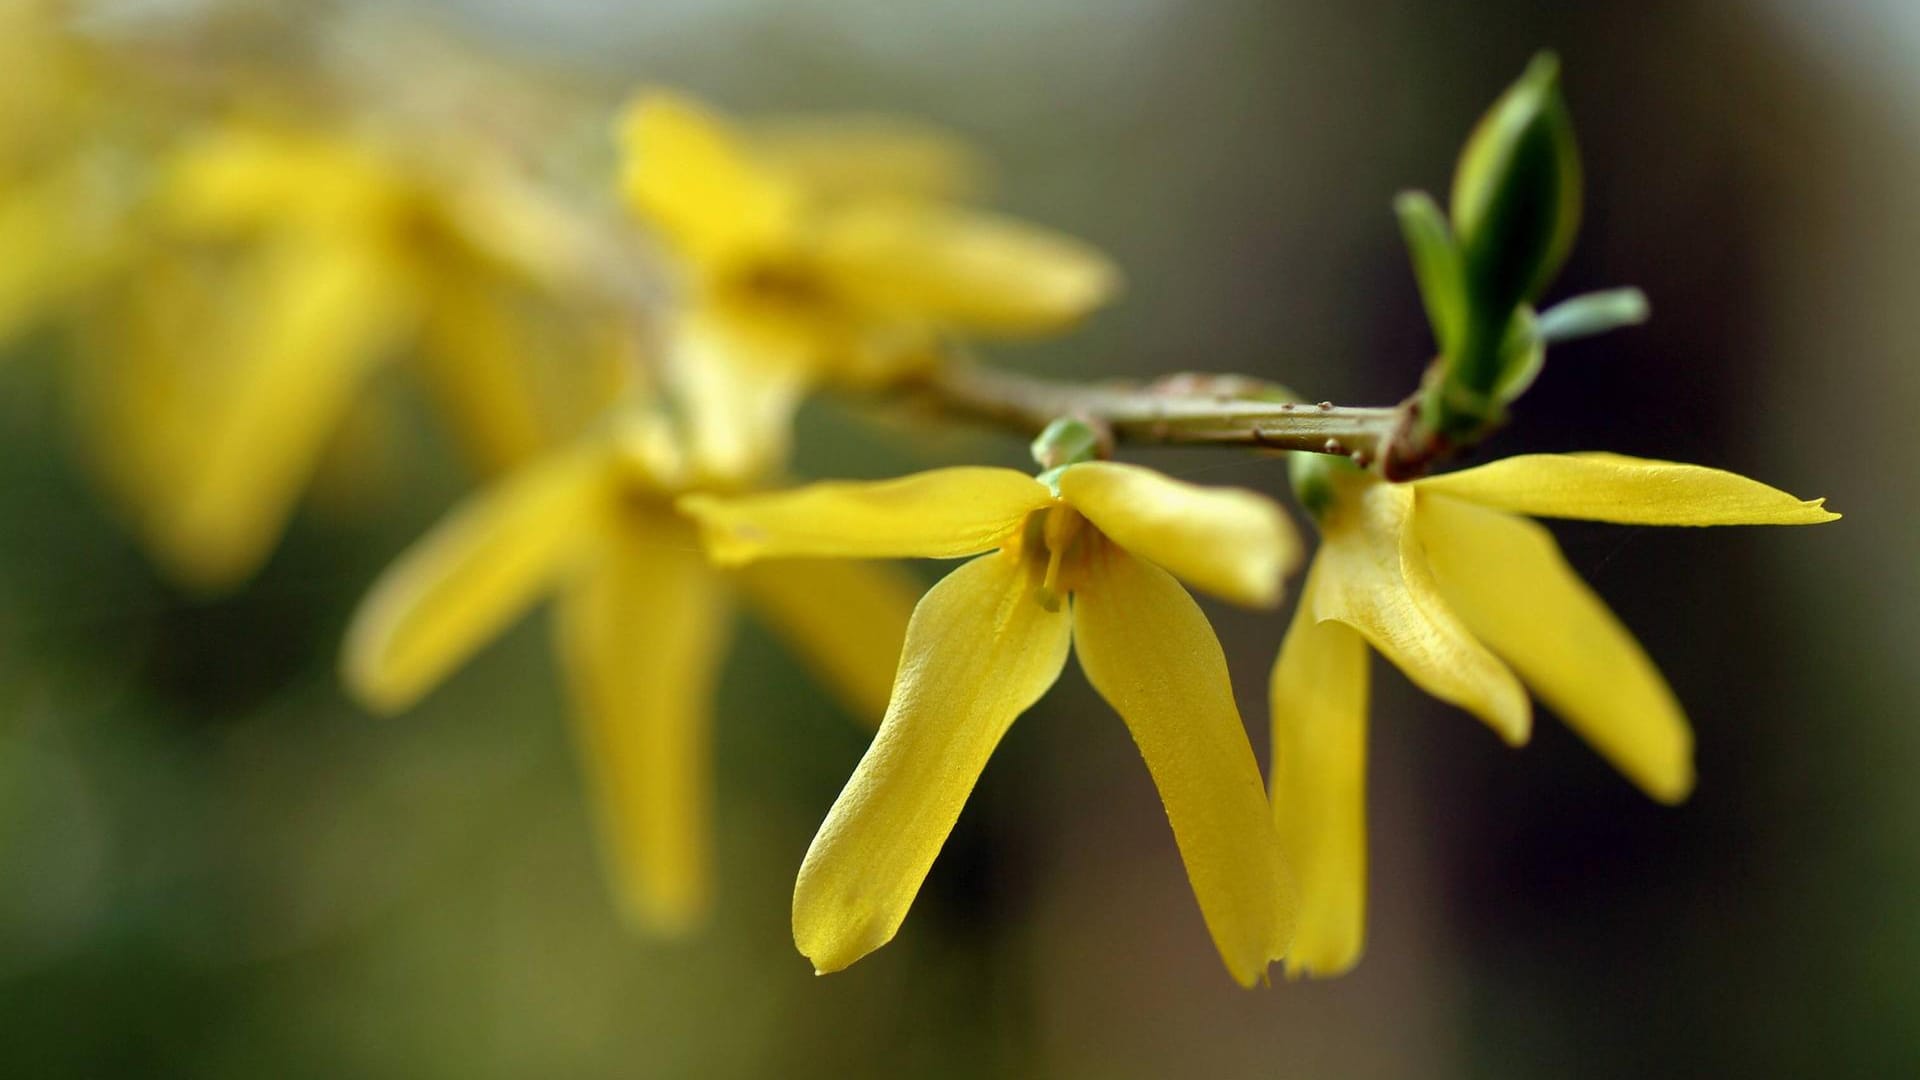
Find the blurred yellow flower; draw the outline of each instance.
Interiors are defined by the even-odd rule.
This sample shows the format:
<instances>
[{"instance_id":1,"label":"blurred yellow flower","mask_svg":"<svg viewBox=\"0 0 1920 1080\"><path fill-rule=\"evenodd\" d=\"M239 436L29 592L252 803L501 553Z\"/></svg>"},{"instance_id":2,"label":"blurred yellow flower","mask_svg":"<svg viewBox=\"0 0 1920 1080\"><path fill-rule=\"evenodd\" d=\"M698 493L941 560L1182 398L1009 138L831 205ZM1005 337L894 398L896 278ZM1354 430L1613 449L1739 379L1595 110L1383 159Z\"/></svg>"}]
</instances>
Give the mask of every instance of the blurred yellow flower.
<instances>
[{"instance_id":1,"label":"blurred yellow flower","mask_svg":"<svg viewBox=\"0 0 1920 1080\"><path fill-rule=\"evenodd\" d=\"M739 130L692 101L661 92L637 98L622 120L626 201L665 241L683 274L663 360L668 380L691 412L725 419L695 424L697 454L715 471L751 476L784 458L789 417L807 387L824 380L871 382L898 378L932 361L937 335L946 332L1013 337L1050 333L1071 326L1117 291L1119 273L1103 255L1065 236L951 203L969 177L969 157L942 137L910 126L870 120Z\"/></svg>"},{"instance_id":2,"label":"blurred yellow flower","mask_svg":"<svg viewBox=\"0 0 1920 1080\"><path fill-rule=\"evenodd\" d=\"M24 327L46 315L105 274L115 261L125 200L108 163L100 153L108 94L101 63L67 26L72 5L54 0L10 0L0 6L0 71L5 71L5 92L0 94L0 342L13 337Z\"/></svg>"},{"instance_id":3,"label":"blurred yellow flower","mask_svg":"<svg viewBox=\"0 0 1920 1080\"><path fill-rule=\"evenodd\" d=\"M1668 804L1684 799L1694 784L1691 729L1662 676L1626 629L1568 567L1548 531L1520 515L1654 525L1810 524L1839 516L1760 483L1720 470L1599 453L1518 456L1405 484L1390 484L1340 463L1319 473L1322 484L1301 486L1324 536L1272 675L1273 813L1301 887L1298 935L1287 965L1291 974L1335 975L1352 968L1362 949L1365 897L1364 772L1368 678L1366 647L1371 644L1426 692L1474 713L1512 745L1530 735L1529 687L1612 764L1652 797Z\"/></svg>"},{"instance_id":4,"label":"blurred yellow flower","mask_svg":"<svg viewBox=\"0 0 1920 1080\"><path fill-rule=\"evenodd\" d=\"M563 423L528 382L527 365L565 320L551 317L543 330L521 309L538 307L545 261L563 257L521 243L541 220L539 207L483 159L416 170L353 134L236 121L194 137L167 163L154 202L150 232L156 245L122 287L136 305L171 328L165 333L106 335L91 393L111 398L87 406L111 421L104 457L136 462L140 479L119 485L162 563L187 583L219 588L245 577L266 557L331 438L374 369L415 342L430 383L484 468L505 469L550 447L592 410L580 408ZM587 393L596 409L607 405L617 384L572 338L574 378L605 383ZM555 229L549 247L566 243L565 231Z\"/></svg>"},{"instance_id":5,"label":"blurred yellow flower","mask_svg":"<svg viewBox=\"0 0 1920 1080\"><path fill-rule=\"evenodd\" d=\"M344 680L361 701L384 714L407 709L548 593L557 596L555 648L569 678L582 760L594 792L605 856L625 913L641 928L669 934L694 927L708 908L712 700L736 592L826 678L857 716L872 724L883 710L914 596L910 586L883 568L799 560L722 573L707 564L692 526L675 511L671 500L696 481L660 425L636 418L616 436L598 436L537 461L471 498L403 556L376 584L354 619L343 655Z\"/></svg>"},{"instance_id":6,"label":"blurred yellow flower","mask_svg":"<svg viewBox=\"0 0 1920 1080\"><path fill-rule=\"evenodd\" d=\"M1058 470L1056 488L1015 470L968 467L941 469L887 482L818 484L788 492L725 498L691 496L680 505L701 523L709 552L724 565L778 557L978 557L929 590L914 612L888 710L879 733L818 832L799 873L793 907L795 942L820 972L839 971L893 938L996 744L1014 721L1057 680L1072 644L1089 679L1129 726L1163 800L1205 921L1232 976L1250 986L1285 952L1291 930L1286 877L1254 757L1232 694L1223 653L1205 616L1177 580L1250 606L1273 604L1300 551L1298 538L1277 506L1253 492L1198 488L1139 467L1092 461Z\"/></svg>"}]
</instances>

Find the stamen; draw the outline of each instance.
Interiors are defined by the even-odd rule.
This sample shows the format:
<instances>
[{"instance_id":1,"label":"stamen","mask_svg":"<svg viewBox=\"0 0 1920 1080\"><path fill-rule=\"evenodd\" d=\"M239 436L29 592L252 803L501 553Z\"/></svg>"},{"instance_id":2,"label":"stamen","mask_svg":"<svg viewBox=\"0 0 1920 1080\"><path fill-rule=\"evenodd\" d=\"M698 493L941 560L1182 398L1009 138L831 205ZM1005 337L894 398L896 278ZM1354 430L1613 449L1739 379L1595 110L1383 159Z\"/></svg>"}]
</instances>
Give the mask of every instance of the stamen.
<instances>
[{"instance_id":1,"label":"stamen","mask_svg":"<svg viewBox=\"0 0 1920 1080\"><path fill-rule=\"evenodd\" d=\"M1047 510L1041 535L1048 552L1047 565L1043 579L1036 592L1038 600L1049 611L1057 611L1067 590L1062 580L1065 557L1071 551L1084 520L1076 510L1064 504L1057 504Z\"/></svg>"}]
</instances>

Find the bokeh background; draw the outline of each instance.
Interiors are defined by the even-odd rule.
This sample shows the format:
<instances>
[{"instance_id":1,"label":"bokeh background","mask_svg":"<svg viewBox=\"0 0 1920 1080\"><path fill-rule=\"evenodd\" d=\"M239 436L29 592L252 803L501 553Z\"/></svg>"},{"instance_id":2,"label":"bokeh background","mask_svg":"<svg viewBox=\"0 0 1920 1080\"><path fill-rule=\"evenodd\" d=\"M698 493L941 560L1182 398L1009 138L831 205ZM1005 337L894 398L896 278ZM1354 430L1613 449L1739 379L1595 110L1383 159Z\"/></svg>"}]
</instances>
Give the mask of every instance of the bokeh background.
<instances>
[{"instance_id":1,"label":"bokeh background","mask_svg":"<svg viewBox=\"0 0 1920 1080\"><path fill-rule=\"evenodd\" d=\"M1345 403L1387 403L1410 389L1430 346L1388 201L1402 187L1443 189L1466 128L1539 46L1559 49L1591 184L1583 239L1555 293L1635 283L1654 300L1649 326L1561 349L1489 453L1601 448L1733 468L1806 496L1826 495L1847 520L1816 530L1557 528L1571 559L1659 659L1698 728L1700 789L1678 810L1648 803L1549 719L1519 753L1379 667L1371 781L1374 910L1368 957L1351 977L1244 992L1226 978L1205 936L1152 788L1123 728L1074 672L1003 744L898 941L843 974L819 980L788 940L790 880L813 829L862 750L861 734L760 629L743 626L726 678L719 735L721 904L708 930L679 944L624 933L602 888L543 626L532 619L405 718L372 719L345 700L333 676L339 633L366 583L469 482L430 430L409 447L398 491L369 515L304 514L259 580L228 599L201 600L164 585L90 492L55 403L42 339L18 345L0 375L0 1074L11 1076L1255 1076L1900 1075L1920 1070L1920 678L1916 674L1920 302L1920 10L1904 0L1684 0L1655 4L1082 0L1008 2L440 0L418 16L558 76L609 106L637 84L679 85L736 110L884 110L934 119L974 139L1000 162L998 205L1100 243L1128 270L1128 296L1076 336L994 358L1061 375L1244 371ZM926 438L822 402L803 415L801 472L871 476L961 459L1020 463L1018 441L993 435ZM1262 758L1264 682L1284 621L1219 611L1219 624ZM1140 454L1186 477L1283 491L1281 464L1236 454Z\"/></svg>"}]
</instances>

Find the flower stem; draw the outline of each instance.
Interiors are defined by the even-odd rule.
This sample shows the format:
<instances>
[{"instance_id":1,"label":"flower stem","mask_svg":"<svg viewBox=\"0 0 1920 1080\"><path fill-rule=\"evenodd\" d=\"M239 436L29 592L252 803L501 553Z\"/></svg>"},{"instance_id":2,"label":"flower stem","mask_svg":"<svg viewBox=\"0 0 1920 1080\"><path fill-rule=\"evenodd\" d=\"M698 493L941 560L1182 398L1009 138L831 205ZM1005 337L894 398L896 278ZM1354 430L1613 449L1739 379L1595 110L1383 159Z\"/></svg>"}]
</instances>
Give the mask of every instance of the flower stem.
<instances>
[{"instance_id":1,"label":"flower stem","mask_svg":"<svg viewBox=\"0 0 1920 1080\"><path fill-rule=\"evenodd\" d=\"M1071 417L1096 426L1119 442L1153 445L1214 445L1332 453L1375 461L1400 420L1400 409L1393 407L1353 407L1245 397L1250 386L1271 392L1273 385L1233 376L1179 376L1148 385L1118 383L1082 384L1042 379L963 362L940 365L910 385L942 412L1034 435L1058 418Z\"/></svg>"}]
</instances>

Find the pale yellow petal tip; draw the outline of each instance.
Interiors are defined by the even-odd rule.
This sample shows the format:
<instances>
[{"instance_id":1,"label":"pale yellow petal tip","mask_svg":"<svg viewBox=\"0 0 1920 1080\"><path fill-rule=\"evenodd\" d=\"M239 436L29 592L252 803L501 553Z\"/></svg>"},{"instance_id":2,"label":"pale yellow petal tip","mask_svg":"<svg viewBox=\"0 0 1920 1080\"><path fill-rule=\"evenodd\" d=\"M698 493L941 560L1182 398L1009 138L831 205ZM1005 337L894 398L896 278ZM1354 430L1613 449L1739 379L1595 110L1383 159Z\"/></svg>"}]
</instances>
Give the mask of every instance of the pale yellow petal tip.
<instances>
[{"instance_id":1,"label":"pale yellow petal tip","mask_svg":"<svg viewBox=\"0 0 1920 1080\"><path fill-rule=\"evenodd\" d=\"M1688 760L1680 764L1667 776L1647 779L1639 784L1642 790L1655 801L1667 806L1678 806L1690 798L1696 786L1697 778L1692 762Z\"/></svg>"},{"instance_id":2,"label":"pale yellow petal tip","mask_svg":"<svg viewBox=\"0 0 1920 1080\"><path fill-rule=\"evenodd\" d=\"M396 716L408 710L420 696L386 677L376 655L355 648L351 641L343 651L338 670L340 681L348 696L367 712L383 717Z\"/></svg>"},{"instance_id":3,"label":"pale yellow petal tip","mask_svg":"<svg viewBox=\"0 0 1920 1080\"><path fill-rule=\"evenodd\" d=\"M1328 950L1321 950L1310 956L1299 955L1297 951L1285 959L1286 978L1290 981L1299 981L1303 979L1332 979L1347 975L1357 966L1362 956L1363 949L1357 942L1352 947Z\"/></svg>"},{"instance_id":4,"label":"pale yellow petal tip","mask_svg":"<svg viewBox=\"0 0 1920 1080\"><path fill-rule=\"evenodd\" d=\"M801 942L801 930L795 929L795 947L813 966L816 976L830 975L843 971L891 941L894 933L876 928L849 927L850 933L832 935L807 943Z\"/></svg>"},{"instance_id":5,"label":"pale yellow petal tip","mask_svg":"<svg viewBox=\"0 0 1920 1080\"><path fill-rule=\"evenodd\" d=\"M344 636L337 666L338 677L349 697L367 711L383 717L395 716L411 708L426 693L426 687L409 685L396 672L390 660L394 619L388 614L395 605L382 589L376 588L354 615Z\"/></svg>"},{"instance_id":6,"label":"pale yellow petal tip","mask_svg":"<svg viewBox=\"0 0 1920 1080\"><path fill-rule=\"evenodd\" d=\"M1229 975L1243 988L1250 990L1258 988L1269 988L1273 985L1270 973L1271 961L1263 959L1252 966L1228 964Z\"/></svg>"},{"instance_id":7,"label":"pale yellow petal tip","mask_svg":"<svg viewBox=\"0 0 1920 1080\"><path fill-rule=\"evenodd\" d=\"M1482 717L1509 748L1523 748L1530 742L1533 725L1533 714L1530 700L1522 696L1517 703L1507 702L1495 702L1493 710Z\"/></svg>"},{"instance_id":8,"label":"pale yellow petal tip","mask_svg":"<svg viewBox=\"0 0 1920 1080\"><path fill-rule=\"evenodd\" d=\"M704 896L670 897L634 894L635 889L616 889L615 906L624 927L636 936L661 940L684 940L695 936L708 925L711 905Z\"/></svg>"},{"instance_id":9,"label":"pale yellow petal tip","mask_svg":"<svg viewBox=\"0 0 1920 1080\"><path fill-rule=\"evenodd\" d=\"M1277 541L1256 560L1256 565L1246 577L1244 597L1228 597L1247 606L1267 610L1278 608L1288 594L1287 583L1300 572L1304 559L1304 547L1290 523L1286 523Z\"/></svg>"},{"instance_id":10,"label":"pale yellow petal tip","mask_svg":"<svg viewBox=\"0 0 1920 1080\"><path fill-rule=\"evenodd\" d=\"M1118 267L1095 259L1076 269L1057 274L1054 281L1042 290L1036 290L1036 298L1042 299L1051 316L1036 319L1032 327L1013 332L1015 337L1030 334L1050 334L1070 330L1082 324L1096 312L1113 304L1121 292L1122 280Z\"/></svg>"}]
</instances>

